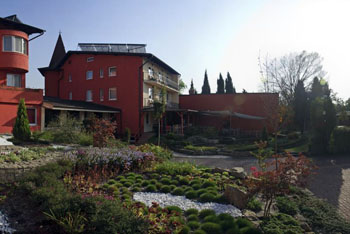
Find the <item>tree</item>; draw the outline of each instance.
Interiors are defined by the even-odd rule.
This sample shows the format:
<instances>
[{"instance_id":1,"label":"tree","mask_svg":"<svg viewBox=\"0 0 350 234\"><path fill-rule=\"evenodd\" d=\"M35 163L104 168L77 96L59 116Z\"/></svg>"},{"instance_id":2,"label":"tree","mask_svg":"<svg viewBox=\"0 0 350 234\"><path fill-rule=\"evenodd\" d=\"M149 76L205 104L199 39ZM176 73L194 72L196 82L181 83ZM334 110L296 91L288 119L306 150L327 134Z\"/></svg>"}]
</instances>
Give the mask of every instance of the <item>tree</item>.
<instances>
[{"instance_id":1,"label":"tree","mask_svg":"<svg viewBox=\"0 0 350 234\"><path fill-rule=\"evenodd\" d=\"M28 117L24 99L21 99L18 106L17 116L15 122L12 132L15 139L23 141L26 141L30 139L31 135L31 134Z\"/></svg>"},{"instance_id":2,"label":"tree","mask_svg":"<svg viewBox=\"0 0 350 234\"><path fill-rule=\"evenodd\" d=\"M305 86L309 87L310 83L310 79L316 76L324 77L325 73L323 69L322 63L322 59L319 54L315 52L311 53L306 52L305 50L300 53L291 53L287 55L283 56L279 58L269 59L267 56L263 63L259 57L260 74L261 72L263 87L263 91L268 92L280 92L281 101L287 105L291 105L293 101L296 86L299 80L303 81Z\"/></svg>"},{"instance_id":3,"label":"tree","mask_svg":"<svg viewBox=\"0 0 350 234\"><path fill-rule=\"evenodd\" d=\"M191 81L191 85L189 90L189 94L191 95L195 94L195 91L193 83L193 78Z\"/></svg>"},{"instance_id":4,"label":"tree","mask_svg":"<svg viewBox=\"0 0 350 234\"><path fill-rule=\"evenodd\" d=\"M319 79L317 78L319 77L314 77L313 81L311 85L311 92L310 97L312 101L316 99L317 97L321 98L324 95L323 88Z\"/></svg>"},{"instance_id":5,"label":"tree","mask_svg":"<svg viewBox=\"0 0 350 234\"><path fill-rule=\"evenodd\" d=\"M159 100L155 100L153 104L154 108L154 119L158 121L158 145L160 145L160 135L161 119L162 119L164 114L166 110L166 91L164 86L161 90L159 97Z\"/></svg>"},{"instance_id":6,"label":"tree","mask_svg":"<svg viewBox=\"0 0 350 234\"><path fill-rule=\"evenodd\" d=\"M297 128L303 133L305 129L306 120L307 116L307 94L305 90L304 83L303 81L299 80L297 84L295 92L293 105L294 113L294 122Z\"/></svg>"},{"instance_id":7,"label":"tree","mask_svg":"<svg viewBox=\"0 0 350 234\"><path fill-rule=\"evenodd\" d=\"M207 71L205 71L204 80L204 82L202 88L202 94L210 94L211 92L208 80Z\"/></svg>"},{"instance_id":8,"label":"tree","mask_svg":"<svg viewBox=\"0 0 350 234\"><path fill-rule=\"evenodd\" d=\"M181 95L183 92L187 87L187 86L181 78L179 80L179 91Z\"/></svg>"},{"instance_id":9,"label":"tree","mask_svg":"<svg viewBox=\"0 0 350 234\"><path fill-rule=\"evenodd\" d=\"M236 93L236 91L234 87L233 86L232 78L231 77L228 71L227 76L227 78L225 80L225 87L226 93Z\"/></svg>"},{"instance_id":10,"label":"tree","mask_svg":"<svg viewBox=\"0 0 350 234\"><path fill-rule=\"evenodd\" d=\"M116 122L112 122L108 120L104 119L94 118L93 121L92 129L93 135L93 146L96 147L102 148L107 146L108 142L109 139L113 139L114 137L114 131L115 133L117 127L117 123Z\"/></svg>"},{"instance_id":11,"label":"tree","mask_svg":"<svg viewBox=\"0 0 350 234\"><path fill-rule=\"evenodd\" d=\"M224 94L225 92L225 85L224 80L220 72L219 79L217 81L217 91L216 93L220 94Z\"/></svg>"}]
</instances>

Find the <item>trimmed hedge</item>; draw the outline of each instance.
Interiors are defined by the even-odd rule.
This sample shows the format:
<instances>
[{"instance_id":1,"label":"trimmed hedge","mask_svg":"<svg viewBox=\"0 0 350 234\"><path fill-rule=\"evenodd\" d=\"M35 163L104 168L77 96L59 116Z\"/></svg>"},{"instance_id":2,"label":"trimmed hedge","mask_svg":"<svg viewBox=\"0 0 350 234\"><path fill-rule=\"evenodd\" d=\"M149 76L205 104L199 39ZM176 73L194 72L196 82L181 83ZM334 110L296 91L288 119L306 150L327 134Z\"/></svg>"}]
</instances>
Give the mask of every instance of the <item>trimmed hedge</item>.
<instances>
[{"instance_id":1,"label":"trimmed hedge","mask_svg":"<svg viewBox=\"0 0 350 234\"><path fill-rule=\"evenodd\" d=\"M331 138L329 144L329 151L332 153L336 154L345 153L349 153L350 151L350 143L349 145L350 139L350 127L336 127L333 131L331 135Z\"/></svg>"}]
</instances>

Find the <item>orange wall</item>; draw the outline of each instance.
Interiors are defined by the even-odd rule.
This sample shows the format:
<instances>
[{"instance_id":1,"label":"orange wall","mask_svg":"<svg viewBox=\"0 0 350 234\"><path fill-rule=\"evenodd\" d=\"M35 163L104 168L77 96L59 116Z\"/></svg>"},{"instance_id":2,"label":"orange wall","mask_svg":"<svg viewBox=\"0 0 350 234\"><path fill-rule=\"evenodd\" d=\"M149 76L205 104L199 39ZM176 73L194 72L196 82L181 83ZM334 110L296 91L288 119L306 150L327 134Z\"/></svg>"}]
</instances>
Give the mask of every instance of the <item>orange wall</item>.
<instances>
[{"instance_id":1,"label":"orange wall","mask_svg":"<svg viewBox=\"0 0 350 234\"><path fill-rule=\"evenodd\" d=\"M262 93L246 93L248 94L239 93L237 94L212 94L204 95L200 94L196 95L182 95L179 97L180 101L180 108L197 110L201 111L205 111L209 110L214 111L219 111L228 110L232 112L236 112L249 115L269 118L271 111L276 111L278 103L278 94ZM232 128L238 128L246 130L261 130L269 122L262 120L250 120L233 117L231 120L231 124ZM229 124L229 117L225 117L199 116L197 123L201 125L214 126L221 129L225 124Z\"/></svg>"}]
</instances>

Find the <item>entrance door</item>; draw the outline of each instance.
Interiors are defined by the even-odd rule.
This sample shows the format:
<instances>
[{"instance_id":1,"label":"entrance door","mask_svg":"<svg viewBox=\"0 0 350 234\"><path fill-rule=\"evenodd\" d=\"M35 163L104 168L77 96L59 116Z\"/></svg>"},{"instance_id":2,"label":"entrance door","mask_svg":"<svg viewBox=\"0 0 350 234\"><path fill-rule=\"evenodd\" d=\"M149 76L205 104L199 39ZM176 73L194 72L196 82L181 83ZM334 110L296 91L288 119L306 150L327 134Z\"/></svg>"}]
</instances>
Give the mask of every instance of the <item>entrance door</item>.
<instances>
[{"instance_id":1,"label":"entrance door","mask_svg":"<svg viewBox=\"0 0 350 234\"><path fill-rule=\"evenodd\" d=\"M148 112L146 112L144 116L144 132L152 132L153 130L153 118L152 113Z\"/></svg>"}]
</instances>

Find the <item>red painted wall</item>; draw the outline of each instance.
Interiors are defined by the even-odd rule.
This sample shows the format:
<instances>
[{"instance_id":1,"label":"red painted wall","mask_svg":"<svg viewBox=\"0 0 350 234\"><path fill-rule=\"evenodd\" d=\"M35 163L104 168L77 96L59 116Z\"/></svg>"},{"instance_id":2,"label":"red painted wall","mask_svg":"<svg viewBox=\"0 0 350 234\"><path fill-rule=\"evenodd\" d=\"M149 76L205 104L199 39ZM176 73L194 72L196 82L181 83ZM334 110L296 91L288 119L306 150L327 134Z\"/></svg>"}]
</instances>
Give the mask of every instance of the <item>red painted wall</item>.
<instances>
[{"instance_id":1,"label":"red painted wall","mask_svg":"<svg viewBox=\"0 0 350 234\"><path fill-rule=\"evenodd\" d=\"M47 96L55 96L64 99L69 99L69 92L72 92L72 99L86 101L86 90L92 90L93 96L93 102L104 105L122 109L122 132L127 126L134 135L139 131L139 102L138 73L140 67L143 61L142 57L132 56L98 55L76 54L72 54L61 67L61 73L52 71L45 73L45 88ZM117 88L117 100L108 100L108 90L113 87ZM108 67L116 66L117 72L117 76L113 77L108 77ZM86 71L93 71L93 80L86 80ZM100 88L104 90L104 100L100 101L99 93ZM87 57L94 57L94 61L87 63ZM100 68L103 69L104 76L100 79ZM69 82L69 74L72 78L72 82ZM62 79L58 82L61 77Z\"/></svg>"},{"instance_id":2,"label":"red painted wall","mask_svg":"<svg viewBox=\"0 0 350 234\"><path fill-rule=\"evenodd\" d=\"M214 94L204 95L200 94L196 95L181 95L179 98L180 108L204 111L210 110L213 111L221 111L226 110L254 116L267 117L271 116L270 111L277 111L278 99L278 94L262 93L248 93L246 94L240 93L238 94ZM233 117L231 121L232 128L239 128L245 130L261 130L268 121L256 120L250 120ZM201 115L197 120L197 124L207 126L214 126L218 128L222 128L224 124L229 124L229 118L208 116Z\"/></svg>"},{"instance_id":3,"label":"red painted wall","mask_svg":"<svg viewBox=\"0 0 350 234\"><path fill-rule=\"evenodd\" d=\"M40 130L41 120L41 107L43 100L43 90L39 89L34 89L12 88L0 88L0 109L1 113L0 118L0 133L11 133L17 114L18 103L21 98L25 98L26 108L35 108L37 112L36 119L37 123L36 126L31 126L31 131Z\"/></svg>"}]
</instances>

